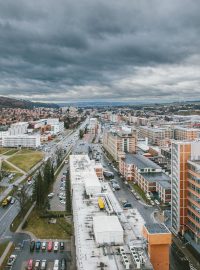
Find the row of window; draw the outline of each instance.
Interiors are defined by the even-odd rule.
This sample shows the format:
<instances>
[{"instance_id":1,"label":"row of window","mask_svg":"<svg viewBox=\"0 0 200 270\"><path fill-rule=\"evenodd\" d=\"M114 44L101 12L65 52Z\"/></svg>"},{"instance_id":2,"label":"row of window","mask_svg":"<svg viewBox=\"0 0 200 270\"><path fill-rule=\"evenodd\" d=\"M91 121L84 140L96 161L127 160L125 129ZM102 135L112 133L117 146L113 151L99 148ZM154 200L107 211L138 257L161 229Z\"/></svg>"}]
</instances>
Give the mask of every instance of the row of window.
<instances>
[{"instance_id":1,"label":"row of window","mask_svg":"<svg viewBox=\"0 0 200 270\"><path fill-rule=\"evenodd\" d=\"M188 184L189 188L190 188L196 192L196 193L200 194L200 188L199 188L196 186L190 183Z\"/></svg>"},{"instance_id":2,"label":"row of window","mask_svg":"<svg viewBox=\"0 0 200 270\"><path fill-rule=\"evenodd\" d=\"M188 215L192 217L196 222L200 224L200 218L196 216L193 212L188 209Z\"/></svg>"},{"instance_id":3,"label":"row of window","mask_svg":"<svg viewBox=\"0 0 200 270\"><path fill-rule=\"evenodd\" d=\"M194 201L200 204L200 197L197 197L197 196L193 194L189 191L188 194L189 198L193 199Z\"/></svg>"},{"instance_id":4,"label":"row of window","mask_svg":"<svg viewBox=\"0 0 200 270\"><path fill-rule=\"evenodd\" d=\"M191 220L188 220L188 224L190 228L191 227L195 232L197 232L198 235L200 232L200 228L194 224Z\"/></svg>"},{"instance_id":5,"label":"row of window","mask_svg":"<svg viewBox=\"0 0 200 270\"><path fill-rule=\"evenodd\" d=\"M196 182L196 183L200 184L200 178L195 177L195 176L190 173L188 173L188 178Z\"/></svg>"}]
</instances>

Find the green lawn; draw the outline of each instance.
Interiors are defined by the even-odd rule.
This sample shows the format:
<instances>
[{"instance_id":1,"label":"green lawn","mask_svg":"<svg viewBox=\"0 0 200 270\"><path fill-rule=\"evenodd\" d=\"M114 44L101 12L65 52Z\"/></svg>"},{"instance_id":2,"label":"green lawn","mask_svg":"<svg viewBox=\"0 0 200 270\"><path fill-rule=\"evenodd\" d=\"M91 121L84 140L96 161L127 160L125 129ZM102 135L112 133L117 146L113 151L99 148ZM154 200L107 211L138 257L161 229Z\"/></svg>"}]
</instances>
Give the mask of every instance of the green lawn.
<instances>
[{"instance_id":1,"label":"green lawn","mask_svg":"<svg viewBox=\"0 0 200 270\"><path fill-rule=\"evenodd\" d=\"M2 163L2 170L10 172L17 172L16 169L9 164L4 161Z\"/></svg>"},{"instance_id":2,"label":"green lawn","mask_svg":"<svg viewBox=\"0 0 200 270\"><path fill-rule=\"evenodd\" d=\"M56 218L56 223L54 224L49 224L48 222L49 218L40 218L36 210L34 210L30 215L28 219L27 225L25 228L26 231L29 231L33 233L37 238L46 239L68 239L72 234L72 225L67 222L64 217L58 218Z\"/></svg>"},{"instance_id":3,"label":"green lawn","mask_svg":"<svg viewBox=\"0 0 200 270\"><path fill-rule=\"evenodd\" d=\"M6 148L0 147L0 154L2 154L10 150L10 148Z\"/></svg>"},{"instance_id":4,"label":"green lawn","mask_svg":"<svg viewBox=\"0 0 200 270\"><path fill-rule=\"evenodd\" d=\"M43 153L40 151L25 150L21 150L13 156L8 159L8 160L16 166L23 170L27 172L43 158Z\"/></svg>"},{"instance_id":5,"label":"green lawn","mask_svg":"<svg viewBox=\"0 0 200 270\"><path fill-rule=\"evenodd\" d=\"M8 151L8 153L7 151L5 155L8 156L8 155L12 155L18 152L20 150L16 149L12 149Z\"/></svg>"}]
</instances>

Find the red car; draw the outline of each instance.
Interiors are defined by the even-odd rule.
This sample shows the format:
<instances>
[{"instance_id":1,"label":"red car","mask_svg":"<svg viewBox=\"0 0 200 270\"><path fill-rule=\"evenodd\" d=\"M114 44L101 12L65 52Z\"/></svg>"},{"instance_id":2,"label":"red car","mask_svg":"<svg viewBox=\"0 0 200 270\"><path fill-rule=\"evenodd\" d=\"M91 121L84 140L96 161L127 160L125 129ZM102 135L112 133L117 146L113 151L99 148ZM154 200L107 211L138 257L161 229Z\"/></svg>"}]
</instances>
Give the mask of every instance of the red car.
<instances>
[{"instance_id":1,"label":"red car","mask_svg":"<svg viewBox=\"0 0 200 270\"><path fill-rule=\"evenodd\" d=\"M51 241L49 242L48 243L47 250L50 251L52 251L53 247L53 242Z\"/></svg>"},{"instance_id":2,"label":"red car","mask_svg":"<svg viewBox=\"0 0 200 270\"><path fill-rule=\"evenodd\" d=\"M27 270L33 270L33 261L34 260L30 259L27 264Z\"/></svg>"}]
</instances>

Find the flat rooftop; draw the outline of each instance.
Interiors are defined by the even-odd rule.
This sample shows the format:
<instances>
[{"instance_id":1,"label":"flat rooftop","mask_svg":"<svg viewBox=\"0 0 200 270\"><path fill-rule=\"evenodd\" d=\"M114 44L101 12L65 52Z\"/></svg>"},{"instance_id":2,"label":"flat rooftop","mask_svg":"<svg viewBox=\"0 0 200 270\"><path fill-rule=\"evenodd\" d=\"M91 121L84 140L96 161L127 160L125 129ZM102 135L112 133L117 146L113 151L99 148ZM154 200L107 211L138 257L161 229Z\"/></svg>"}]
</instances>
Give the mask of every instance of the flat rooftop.
<instances>
[{"instance_id":1,"label":"flat rooftop","mask_svg":"<svg viewBox=\"0 0 200 270\"><path fill-rule=\"evenodd\" d=\"M160 169L161 171L161 167L158 165L154 163L154 162L147 158L142 155L136 154L126 154L125 159L125 163L129 164L133 164L139 169L151 168L154 169Z\"/></svg>"},{"instance_id":2,"label":"flat rooftop","mask_svg":"<svg viewBox=\"0 0 200 270\"><path fill-rule=\"evenodd\" d=\"M151 223L153 224L145 224L146 229L147 229L150 234L159 234L170 233L169 229L163 224L155 223Z\"/></svg>"},{"instance_id":3,"label":"flat rooftop","mask_svg":"<svg viewBox=\"0 0 200 270\"><path fill-rule=\"evenodd\" d=\"M138 252L143 255L146 269L153 269L144 247L144 239L141 233L142 227L144 225L144 221L137 209L125 210L125 212L117 199L108 182L104 182L100 183L104 186L104 193L94 195L89 198L85 196L84 178L88 176L88 171L93 167L88 157L84 155L72 155L70 158L70 176L72 192L72 204L74 225L74 229L76 253L76 262L78 270L92 270L97 269L108 270L123 270L124 266L121 261L121 257L118 252L119 246L108 246L102 247L98 246L95 240L94 227L93 220L95 220L96 226L98 231L113 230L124 230L124 243L123 247L127 250L127 256L130 263L133 263L129 248L128 247L130 244L138 249ZM98 204L98 197L100 196L106 198L107 197L113 211L111 215L108 214L107 210L100 210Z\"/></svg>"},{"instance_id":4,"label":"flat rooftop","mask_svg":"<svg viewBox=\"0 0 200 270\"><path fill-rule=\"evenodd\" d=\"M168 181L161 181L163 180L157 182L162 188L167 189L171 189L171 184L170 180Z\"/></svg>"},{"instance_id":5,"label":"flat rooftop","mask_svg":"<svg viewBox=\"0 0 200 270\"><path fill-rule=\"evenodd\" d=\"M159 172L157 173L141 173L144 178L150 182L166 182L170 181L170 177L164 173L163 172ZM166 185L167 187L167 184Z\"/></svg>"}]
</instances>

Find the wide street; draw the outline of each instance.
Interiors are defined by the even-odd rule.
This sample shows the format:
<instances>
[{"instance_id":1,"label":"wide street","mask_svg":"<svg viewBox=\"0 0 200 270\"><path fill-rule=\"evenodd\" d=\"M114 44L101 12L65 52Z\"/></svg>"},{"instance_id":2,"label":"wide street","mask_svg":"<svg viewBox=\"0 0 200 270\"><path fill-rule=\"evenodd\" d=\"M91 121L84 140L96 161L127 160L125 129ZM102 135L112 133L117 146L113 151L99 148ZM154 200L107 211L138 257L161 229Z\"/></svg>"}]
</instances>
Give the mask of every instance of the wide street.
<instances>
[{"instance_id":1,"label":"wide street","mask_svg":"<svg viewBox=\"0 0 200 270\"><path fill-rule=\"evenodd\" d=\"M5 241L5 239L10 239L12 235L14 234L10 232L10 227L14 218L15 218L19 211L19 204L16 199L14 204L4 208L0 206L0 225L1 223L0 230L0 242ZM88 119L87 119L75 130L74 130L72 134L65 136L62 140L57 143L53 141L49 142L49 146L45 145L45 148L49 147L50 151L46 152L46 160L50 157L53 161L55 158L55 154L56 150L60 147L68 152L71 148L71 147L75 145L77 140L79 139L79 130L83 128L84 128L88 121ZM32 193L32 185L30 185L30 187L27 183L26 185L29 190L29 195L33 194ZM12 190L13 186L13 184L8 186L8 191ZM20 183L19 182L19 178L15 183L16 184Z\"/></svg>"}]
</instances>

